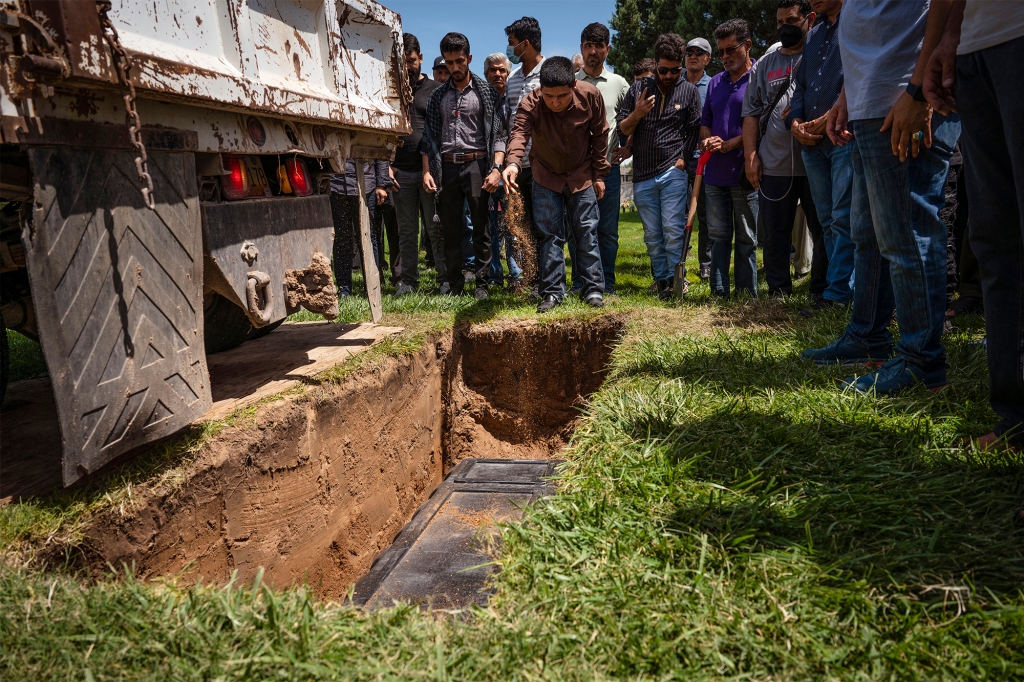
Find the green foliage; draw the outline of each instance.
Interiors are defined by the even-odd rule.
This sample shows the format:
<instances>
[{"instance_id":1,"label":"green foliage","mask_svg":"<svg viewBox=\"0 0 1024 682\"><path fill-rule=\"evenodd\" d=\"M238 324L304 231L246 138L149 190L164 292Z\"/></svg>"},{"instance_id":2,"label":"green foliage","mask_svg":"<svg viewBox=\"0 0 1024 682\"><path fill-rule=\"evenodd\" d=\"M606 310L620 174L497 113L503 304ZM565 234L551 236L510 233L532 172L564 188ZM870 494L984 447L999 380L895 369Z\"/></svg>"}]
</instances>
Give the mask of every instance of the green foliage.
<instances>
[{"instance_id":1,"label":"green foliage","mask_svg":"<svg viewBox=\"0 0 1024 682\"><path fill-rule=\"evenodd\" d=\"M695 37L704 37L715 47L713 34L716 27L730 18L744 18L752 24L753 55L757 57L776 41L776 16L777 0L616 0L616 8L610 24L617 33L613 37L609 60L618 74L631 74L634 63L643 57L651 57L654 41L660 33L675 32L688 41ZM714 74L721 70L721 62L715 56L708 68L709 73Z\"/></svg>"},{"instance_id":2,"label":"green foliage","mask_svg":"<svg viewBox=\"0 0 1024 682\"><path fill-rule=\"evenodd\" d=\"M47 371L46 361L43 355L41 345L37 342L13 330L6 330L10 353L10 382L46 375Z\"/></svg>"}]
</instances>

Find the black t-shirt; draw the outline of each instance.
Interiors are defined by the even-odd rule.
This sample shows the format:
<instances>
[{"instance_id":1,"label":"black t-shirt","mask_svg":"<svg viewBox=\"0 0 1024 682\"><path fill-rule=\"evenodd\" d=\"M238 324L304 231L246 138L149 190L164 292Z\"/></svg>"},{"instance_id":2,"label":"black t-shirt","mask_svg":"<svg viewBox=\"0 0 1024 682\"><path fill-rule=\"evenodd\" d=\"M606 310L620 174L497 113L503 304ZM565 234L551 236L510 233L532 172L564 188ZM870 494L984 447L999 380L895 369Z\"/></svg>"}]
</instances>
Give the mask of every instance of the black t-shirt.
<instances>
[{"instance_id":1,"label":"black t-shirt","mask_svg":"<svg viewBox=\"0 0 1024 682\"><path fill-rule=\"evenodd\" d=\"M441 84L437 82L423 75L413 87L414 101L410 112L412 131L409 135L399 138L402 143L398 148L395 155L393 166L398 169L409 172L422 172L422 162L419 147L424 130L427 104L433 91Z\"/></svg>"}]
</instances>

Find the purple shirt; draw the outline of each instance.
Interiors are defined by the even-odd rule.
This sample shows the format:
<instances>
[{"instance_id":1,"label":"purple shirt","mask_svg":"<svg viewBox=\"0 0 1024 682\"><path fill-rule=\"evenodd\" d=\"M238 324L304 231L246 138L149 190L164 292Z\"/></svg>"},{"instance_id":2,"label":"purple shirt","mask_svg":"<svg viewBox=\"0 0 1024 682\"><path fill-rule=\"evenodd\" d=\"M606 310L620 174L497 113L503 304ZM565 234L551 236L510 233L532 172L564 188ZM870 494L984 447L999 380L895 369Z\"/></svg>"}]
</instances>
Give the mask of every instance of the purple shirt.
<instances>
[{"instance_id":1,"label":"purple shirt","mask_svg":"<svg viewBox=\"0 0 1024 682\"><path fill-rule=\"evenodd\" d=\"M712 77L708 86L701 119L701 126L710 128L713 136L719 137L724 141L742 135L742 114L743 100L750 73L749 69L736 83L732 82L727 71L721 72ZM742 145L729 153L713 153L705 168L704 182L711 185L722 186L737 186L740 172L744 165Z\"/></svg>"}]
</instances>

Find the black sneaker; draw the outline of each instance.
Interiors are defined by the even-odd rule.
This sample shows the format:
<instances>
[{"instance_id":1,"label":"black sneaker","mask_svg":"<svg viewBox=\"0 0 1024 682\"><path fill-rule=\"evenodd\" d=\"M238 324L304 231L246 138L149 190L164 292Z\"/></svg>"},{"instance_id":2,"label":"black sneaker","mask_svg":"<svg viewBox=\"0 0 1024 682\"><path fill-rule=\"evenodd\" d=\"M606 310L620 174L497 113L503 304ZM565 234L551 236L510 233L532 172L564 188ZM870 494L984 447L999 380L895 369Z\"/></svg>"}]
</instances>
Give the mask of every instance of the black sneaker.
<instances>
[{"instance_id":1,"label":"black sneaker","mask_svg":"<svg viewBox=\"0 0 1024 682\"><path fill-rule=\"evenodd\" d=\"M669 300L673 295L673 283L671 277L670 279L659 282L658 293L659 300Z\"/></svg>"},{"instance_id":2,"label":"black sneaker","mask_svg":"<svg viewBox=\"0 0 1024 682\"><path fill-rule=\"evenodd\" d=\"M834 301L822 298L816 298L809 308L800 310L799 314L804 317L812 317L817 312L837 307L843 306L844 304Z\"/></svg>"},{"instance_id":3,"label":"black sneaker","mask_svg":"<svg viewBox=\"0 0 1024 682\"><path fill-rule=\"evenodd\" d=\"M711 270L710 266L700 266L699 276L701 280L709 280L711 275Z\"/></svg>"},{"instance_id":4,"label":"black sneaker","mask_svg":"<svg viewBox=\"0 0 1024 682\"><path fill-rule=\"evenodd\" d=\"M477 286L474 293L474 298L477 300L485 300L489 298L488 288L481 286Z\"/></svg>"},{"instance_id":5,"label":"black sneaker","mask_svg":"<svg viewBox=\"0 0 1024 682\"><path fill-rule=\"evenodd\" d=\"M593 292L585 297L586 304L592 307L602 307L604 304L603 295L599 292Z\"/></svg>"},{"instance_id":6,"label":"black sneaker","mask_svg":"<svg viewBox=\"0 0 1024 682\"><path fill-rule=\"evenodd\" d=\"M540 313L548 312L558 305L558 301L554 295L545 295L537 308L537 312Z\"/></svg>"}]
</instances>

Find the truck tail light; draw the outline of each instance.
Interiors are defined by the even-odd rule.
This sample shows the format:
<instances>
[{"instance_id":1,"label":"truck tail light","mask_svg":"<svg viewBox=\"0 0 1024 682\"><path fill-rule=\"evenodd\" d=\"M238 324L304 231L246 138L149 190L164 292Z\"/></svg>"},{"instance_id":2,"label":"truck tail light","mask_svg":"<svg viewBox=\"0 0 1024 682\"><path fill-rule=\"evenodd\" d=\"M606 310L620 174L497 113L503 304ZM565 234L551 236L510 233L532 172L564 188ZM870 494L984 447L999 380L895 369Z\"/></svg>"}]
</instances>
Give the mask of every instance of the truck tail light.
<instances>
[{"instance_id":1,"label":"truck tail light","mask_svg":"<svg viewBox=\"0 0 1024 682\"><path fill-rule=\"evenodd\" d=\"M293 158L286 161L287 174L293 191L296 196L307 196L313 194L314 188L312 180L308 172L304 161L299 158Z\"/></svg>"},{"instance_id":2,"label":"truck tail light","mask_svg":"<svg viewBox=\"0 0 1024 682\"><path fill-rule=\"evenodd\" d=\"M222 183L222 194L225 199L232 200L244 199L249 196L250 185L247 167L241 156L225 155L224 164L228 174L221 177Z\"/></svg>"}]
</instances>

